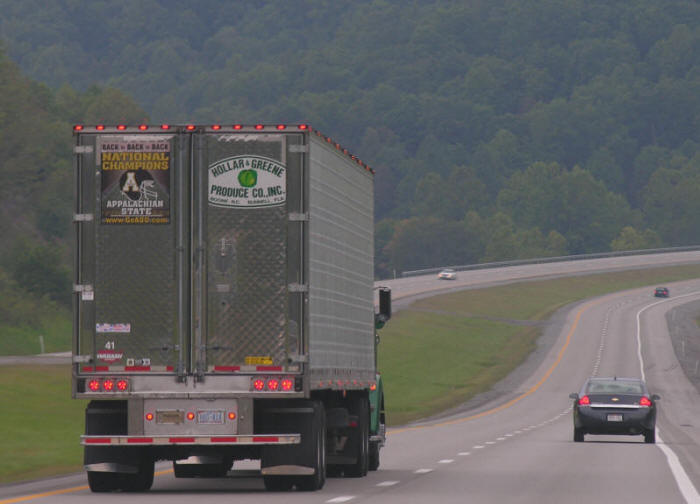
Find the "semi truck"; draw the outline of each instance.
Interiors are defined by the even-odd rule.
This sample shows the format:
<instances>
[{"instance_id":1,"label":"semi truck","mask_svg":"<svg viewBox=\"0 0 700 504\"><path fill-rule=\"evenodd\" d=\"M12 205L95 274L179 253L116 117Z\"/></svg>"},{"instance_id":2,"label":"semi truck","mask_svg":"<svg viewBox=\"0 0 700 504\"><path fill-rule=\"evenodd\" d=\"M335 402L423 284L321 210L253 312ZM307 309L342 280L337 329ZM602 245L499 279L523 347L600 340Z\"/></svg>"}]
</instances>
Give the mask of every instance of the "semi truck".
<instances>
[{"instance_id":1,"label":"semi truck","mask_svg":"<svg viewBox=\"0 0 700 504\"><path fill-rule=\"evenodd\" d=\"M379 453L385 442L384 389L377 367L378 330L391 316L391 291L373 284L373 169L338 143L306 124L158 125L75 125L73 129L75 174L72 397L89 401L85 409L84 462L90 489L95 492L150 490L156 461L171 461L175 478L224 477L242 460L258 460L265 489L314 491L323 488L327 476L362 477L379 466Z\"/></svg>"}]
</instances>

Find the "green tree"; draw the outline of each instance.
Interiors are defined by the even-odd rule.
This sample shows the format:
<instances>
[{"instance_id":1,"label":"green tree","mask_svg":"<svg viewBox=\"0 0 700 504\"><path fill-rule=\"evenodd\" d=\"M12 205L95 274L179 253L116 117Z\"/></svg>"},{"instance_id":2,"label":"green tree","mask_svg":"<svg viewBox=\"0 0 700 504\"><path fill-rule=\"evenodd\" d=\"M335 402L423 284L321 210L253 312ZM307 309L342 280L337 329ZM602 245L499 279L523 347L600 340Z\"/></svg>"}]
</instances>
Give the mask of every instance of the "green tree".
<instances>
[{"instance_id":1,"label":"green tree","mask_svg":"<svg viewBox=\"0 0 700 504\"><path fill-rule=\"evenodd\" d=\"M611 250L618 251L639 250L656 248L660 247L661 239L655 231L648 229L640 232L631 226L625 226L617 237L611 242Z\"/></svg>"}]
</instances>

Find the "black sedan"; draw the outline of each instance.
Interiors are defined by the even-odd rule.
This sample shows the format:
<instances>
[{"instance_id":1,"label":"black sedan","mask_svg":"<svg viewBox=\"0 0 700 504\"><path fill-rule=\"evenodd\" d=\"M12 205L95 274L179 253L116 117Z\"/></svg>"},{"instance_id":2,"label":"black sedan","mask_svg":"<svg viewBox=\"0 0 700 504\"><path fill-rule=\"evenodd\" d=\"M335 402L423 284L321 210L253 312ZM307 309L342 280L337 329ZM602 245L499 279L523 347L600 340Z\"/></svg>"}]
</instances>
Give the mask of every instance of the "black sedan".
<instances>
[{"instance_id":1,"label":"black sedan","mask_svg":"<svg viewBox=\"0 0 700 504\"><path fill-rule=\"evenodd\" d=\"M669 293L669 289L665 287L658 287L655 289L654 296L657 297L661 297L668 298L670 294Z\"/></svg>"},{"instance_id":2,"label":"black sedan","mask_svg":"<svg viewBox=\"0 0 700 504\"><path fill-rule=\"evenodd\" d=\"M660 399L658 395L650 395L643 380L631 378L604 378L592 377L587 380L579 394L574 393L569 396L574 400L573 412L574 428L574 433L573 437L575 442L583 442L586 434L643 435L645 443L655 443L656 402Z\"/></svg>"}]
</instances>

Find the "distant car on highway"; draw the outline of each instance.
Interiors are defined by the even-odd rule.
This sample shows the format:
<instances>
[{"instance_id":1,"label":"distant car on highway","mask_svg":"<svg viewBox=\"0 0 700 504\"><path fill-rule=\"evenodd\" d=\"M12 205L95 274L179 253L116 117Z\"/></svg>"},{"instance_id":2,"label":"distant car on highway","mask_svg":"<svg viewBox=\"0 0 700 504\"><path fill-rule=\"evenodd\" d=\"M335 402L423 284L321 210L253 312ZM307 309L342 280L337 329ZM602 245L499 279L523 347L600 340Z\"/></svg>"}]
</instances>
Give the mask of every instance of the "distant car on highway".
<instances>
[{"instance_id":1,"label":"distant car on highway","mask_svg":"<svg viewBox=\"0 0 700 504\"><path fill-rule=\"evenodd\" d=\"M454 269L443 269L438 275L438 279L443 280L455 280L457 279L457 275Z\"/></svg>"},{"instance_id":2,"label":"distant car on highway","mask_svg":"<svg viewBox=\"0 0 700 504\"><path fill-rule=\"evenodd\" d=\"M644 380L632 378L605 378L591 377L585 383L579 393L570 393L570 398L574 399L573 411L574 431L573 438L575 442L583 442L585 434L643 435L645 443L655 443L656 402L661 398L657 395L650 395Z\"/></svg>"},{"instance_id":3,"label":"distant car on highway","mask_svg":"<svg viewBox=\"0 0 700 504\"><path fill-rule=\"evenodd\" d=\"M665 297L665 298L669 297L669 289L665 287L658 287L655 289L654 296L657 297Z\"/></svg>"}]
</instances>

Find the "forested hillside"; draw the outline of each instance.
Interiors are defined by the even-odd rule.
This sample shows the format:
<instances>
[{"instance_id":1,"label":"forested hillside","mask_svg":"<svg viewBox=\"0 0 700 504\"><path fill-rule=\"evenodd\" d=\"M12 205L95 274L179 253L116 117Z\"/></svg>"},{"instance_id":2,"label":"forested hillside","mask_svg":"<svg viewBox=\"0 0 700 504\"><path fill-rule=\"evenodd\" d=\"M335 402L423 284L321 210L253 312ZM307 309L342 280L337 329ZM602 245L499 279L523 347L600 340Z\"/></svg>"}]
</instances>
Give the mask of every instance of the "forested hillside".
<instances>
[{"instance_id":1,"label":"forested hillside","mask_svg":"<svg viewBox=\"0 0 700 504\"><path fill-rule=\"evenodd\" d=\"M0 34L8 55L30 76L56 91L27 83L24 92L36 100L56 101L46 107L65 120L85 121L132 120L223 122L307 122L340 141L376 169L377 253L379 277L397 271L449 264L699 243L700 171L700 5L690 0L539 0L458 0L254 1L249 2L164 0L84 1L0 0ZM63 236L65 223L49 202L64 193L66 180L58 175L38 204L23 187L15 218L22 219L28 203L43 239ZM121 90L144 110L130 115L133 108L72 107L69 99L85 100L94 84ZM52 154L54 168L67 164L66 129L53 124L54 137L37 153L26 134L18 137L32 162Z\"/></svg>"},{"instance_id":2,"label":"forested hillside","mask_svg":"<svg viewBox=\"0 0 700 504\"><path fill-rule=\"evenodd\" d=\"M57 92L24 77L17 66L0 51L0 210L0 336L0 354L40 351L40 334L48 351L65 350L70 332L71 281L69 236L72 215L71 122L83 118L127 116L135 121L145 116L144 111L130 99L115 89L92 87L79 93L64 85Z\"/></svg>"}]
</instances>

